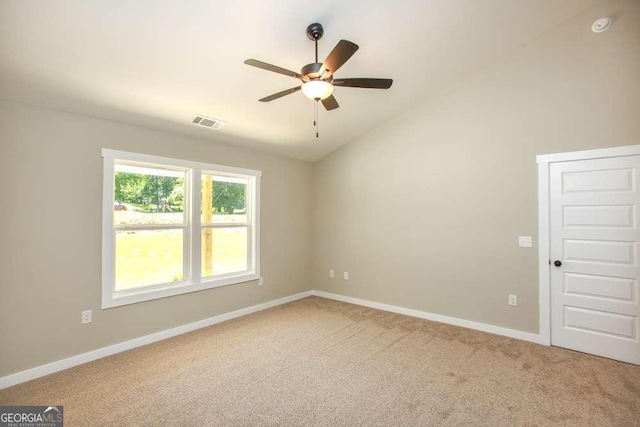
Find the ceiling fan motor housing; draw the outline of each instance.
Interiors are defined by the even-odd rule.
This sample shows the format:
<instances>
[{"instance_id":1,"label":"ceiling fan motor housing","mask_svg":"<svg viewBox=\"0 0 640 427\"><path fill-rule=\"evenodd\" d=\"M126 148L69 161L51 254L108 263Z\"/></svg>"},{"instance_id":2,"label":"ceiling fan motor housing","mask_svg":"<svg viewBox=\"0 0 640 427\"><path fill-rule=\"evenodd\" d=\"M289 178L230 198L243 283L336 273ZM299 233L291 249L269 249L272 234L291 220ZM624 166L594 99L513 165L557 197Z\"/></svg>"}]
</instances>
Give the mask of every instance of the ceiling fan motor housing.
<instances>
[{"instance_id":1,"label":"ceiling fan motor housing","mask_svg":"<svg viewBox=\"0 0 640 427\"><path fill-rule=\"evenodd\" d=\"M322 67L322 63L311 63L304 66L301 70L300 74L310 79L311 80L320 78L320 71ZM332 81L332 76L328 79L324 79L327 81Z\"/></svg>"}]
</instances>

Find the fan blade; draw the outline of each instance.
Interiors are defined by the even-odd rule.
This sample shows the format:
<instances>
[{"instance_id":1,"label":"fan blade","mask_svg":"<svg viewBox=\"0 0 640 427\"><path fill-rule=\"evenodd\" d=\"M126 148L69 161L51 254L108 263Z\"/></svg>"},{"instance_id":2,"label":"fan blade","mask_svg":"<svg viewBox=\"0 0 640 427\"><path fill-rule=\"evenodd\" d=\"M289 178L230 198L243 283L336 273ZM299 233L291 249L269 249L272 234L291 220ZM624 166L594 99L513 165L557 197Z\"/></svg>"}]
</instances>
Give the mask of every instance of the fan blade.
<instances>
[{"instance_id":1,"label":"fan blade","mask_svg":"<svg viewBox=\"0 0 640 427\"><path fill-rule=\"evenodd\" d=\"M322 69L324 70L324 73L321 78L326 79L338 70L359 48L359 46L347 40L340 40L327 57L322 65Z\"/></svg>"},{"instance_id":2,"label":"fan blade","mask_svg":"<svg viewBox=\"0 0 640 427\"><path fill-rule=\"evenodd\" d=\"M266 97L259 100L261 102L268 102L296 92L300 90L302 86L298 86L298 87L291 88L274 94Z\"/></svg>"},{"instance_id":3,"label":"fan blade","mask_svg":"<svg viewBox=\"0 0 640 427\"><path fill-rule=\"evenodd\" d=\"M330 95L330 96L326 98L321 101L326 110L330 111L339 107L339 105L337 101L333 95Z\"/></svg>"},{"instance_id":4,"label":"fan blade","mask_svg":"<svg viewBox=\"0 0 640 427\"><path fill-rule=\"evenodd\" d=\"M302 75L298 73L267 63L253 59L249 59L243 62L246 64L252 66L269 71L277 73L300 79L302 79Z\"/></svg>"},{"instance_id":5,"label":"fan blade","mask_svg":"<svg viewBox=\"0 0 640 427\"><path fill-rule=\"evenodd\" d=\"M391 79L365 78L349 78L345 79L334 79L331 83L335 86L349 87L364 88L383 89L387 89L391 87L393 80Z\"/></svg>"}]
</instances>

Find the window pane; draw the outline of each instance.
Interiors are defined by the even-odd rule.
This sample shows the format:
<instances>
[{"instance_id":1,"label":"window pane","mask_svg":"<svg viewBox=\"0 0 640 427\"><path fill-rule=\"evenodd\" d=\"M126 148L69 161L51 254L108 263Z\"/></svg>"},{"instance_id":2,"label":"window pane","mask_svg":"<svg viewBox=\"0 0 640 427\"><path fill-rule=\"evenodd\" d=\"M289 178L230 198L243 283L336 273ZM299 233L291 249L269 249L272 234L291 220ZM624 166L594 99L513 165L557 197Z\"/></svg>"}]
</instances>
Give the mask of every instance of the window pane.
<instances>
[{"instance_id":1,"label":"window pane","mask_svg":"<svg viewBox=\"0 0 640 427\"><path fill-rule=\"evenodd\" d=\"M116 277L115 289L118 291L161 283L180 281L184 279L183 266L183 230L143 230L139 231L116 231L115 273Z\"/></svg>"},{"instance_id":2,"label":"window pane","mask_svg":"<svg viewBox=\"0 0 640 427\"><path fill-rule=\"evenodd\" d=\"M248 267L247 231L247 227L232 227L228 228L207 228L202 230L202 277L236 272L246 271Z\"/></svg>"},{"instance_id":3,"label":"window pane","mask_svg":"<svg viewBox=\"0 0 640 427\"><path fill-rule=\"evenodd\" d=\"M114 181L114 224L119 225L146 224L184 224L184 193L185 171L116 163Z\"/></svg>"},{"instance_id":4,"label":"window pane","mask_svg":"<svg viewBox=\"0 0 640 427\"><path fill-rule=\"evenodd\" d=\"M208 174L203 174L201 183L202 201L201 220L203 224L220 223L246 223L248 220L247 212L248 206L247 201L248 192L247 190L249 182L247 178L228 177Z\"/></svg>"}]
</instances>

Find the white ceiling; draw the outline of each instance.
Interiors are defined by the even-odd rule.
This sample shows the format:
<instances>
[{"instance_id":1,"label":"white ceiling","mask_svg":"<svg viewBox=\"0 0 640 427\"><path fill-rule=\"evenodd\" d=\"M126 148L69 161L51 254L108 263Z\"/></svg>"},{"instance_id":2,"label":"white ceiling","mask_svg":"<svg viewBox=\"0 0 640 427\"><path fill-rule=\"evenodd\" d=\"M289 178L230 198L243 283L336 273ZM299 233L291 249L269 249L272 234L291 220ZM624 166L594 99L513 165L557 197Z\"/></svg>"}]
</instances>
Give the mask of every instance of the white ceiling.
<instances>
[{"instance_id":1,"label":"white ceiling","mask_svg":"<svg viewBox=\"0 0 640 427\"><path fill-rule=\"evenodd\" d=\"M275 154L315 161L446 87L477 72L571 16L593 5L597 0L322 0L237 0L233 1L193 0L117 0L73 1L1 0L0 5L0 98L13 100L240 145ZM339 77L378 77L395 79L391 90L336 88L335 94L341 108L330 112L320 110L320 138L316 140L313 125L313 103L299 92L269 103L259 103L257 99L299 84L298 80L244 65L243 60L253 58L296 71L313 60L314 48L304 32L309 23L321 22L326 32L318 47L321 61L341 38L353 41L361 48L335 75ZM196 113L228 121L222 132L199 128L189 123Z\"/></svg>"}]
</instances>

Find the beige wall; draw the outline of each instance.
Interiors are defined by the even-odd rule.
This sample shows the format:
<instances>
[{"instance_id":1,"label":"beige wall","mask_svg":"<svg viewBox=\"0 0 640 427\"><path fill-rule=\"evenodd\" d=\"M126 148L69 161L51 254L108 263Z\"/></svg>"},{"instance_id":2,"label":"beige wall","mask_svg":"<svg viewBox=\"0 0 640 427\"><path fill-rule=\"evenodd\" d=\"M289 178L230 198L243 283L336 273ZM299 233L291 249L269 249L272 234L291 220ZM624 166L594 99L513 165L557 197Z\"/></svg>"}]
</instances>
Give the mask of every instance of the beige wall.
<instances>
[{"instance_id":1,"label":"beige wall","mask_svg":"<svg viewBox=\"0 0 640 427\"><path fill-rule=\"evenodd\" d=\"M315 289L531 332L538 332L537 218L537 154L633 144L640 144L640 1L606 1L573 18L465 82L452 87L316 163L313 284ZM589 31L592 21L608 14L616 19L610 31L597 35ZM517 235L534 235L534 249L517 248ZM519 307L507 306L507 295L518 294ZM337 279L328 278L328 269L337 269ZM348 282L341 280L345 270L351 274Z\"/></svg>"},{"instance_id":2,"label":"beige wall","mask_svg":"<svg viewBox=\"0 0 640 427\"><path fill-rule=\"evenodd\" d=\"M270 156L214 143L131 126L7 102L0 102L0 161L1 193L0 222L2 226L0 268L0 377L108 345L292 294L308 289L310 255L312 164ZM262 170L262 191L261 266L266 285L258 287L256 281L105 310L100 310L102 167L101 151L102 147ZM81 310L93 309L93 324L80 325Z\"/></svg>"}]
</instances>

